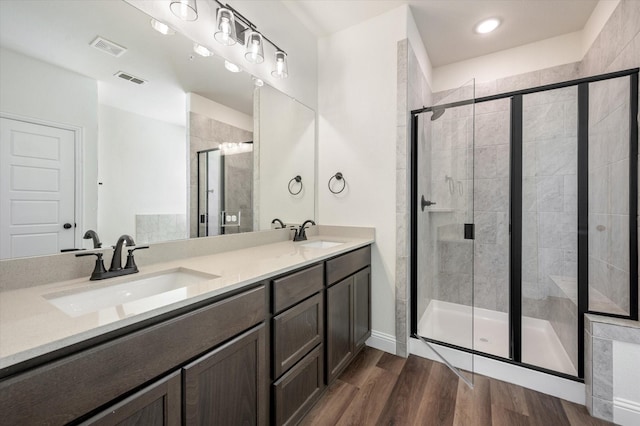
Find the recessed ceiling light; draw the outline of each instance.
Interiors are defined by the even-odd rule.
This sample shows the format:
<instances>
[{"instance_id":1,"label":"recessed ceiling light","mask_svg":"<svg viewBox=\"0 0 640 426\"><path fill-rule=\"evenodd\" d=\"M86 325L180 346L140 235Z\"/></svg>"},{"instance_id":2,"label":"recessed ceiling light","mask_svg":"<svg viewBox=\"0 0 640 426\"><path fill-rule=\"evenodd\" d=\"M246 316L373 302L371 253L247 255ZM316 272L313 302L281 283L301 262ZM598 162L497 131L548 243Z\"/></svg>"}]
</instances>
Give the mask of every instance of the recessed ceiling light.
<instances>
[{"instance_id":1,"label":"recessed ceiling light","mask_svg":"<svg viewBox=\"0 0 640 426\"><path fill-rule=\"evenodd\" d=\"M235 73L237 73L241 71L240 67L237 65L233 63L226 60L225 61L225 68L229 71Z\"/></svg>"},{"instance_id":2,"label":"recessed ceiling light","mask_svg":"<svg viewBox=\"0 0 640 426\"><path fill-rule=\"evenodd\" d=\"M154 19L151 19L151 25L153 29L164 35L172 35L176 32L167 25L161 22Z\"/></svg>"},{"instance_id":3,"label":"recessed ceiling light","mask_svg":"<svg viewBox=\"0 0 640 426\"><path fill-rule=\"evenodd\" d=\"M207 57L213 56L213 52L212 52L207 48L197 43L194 43L193 48L194 52L200 55L200 56Z\"/></svg>"},{"instance_id":4,"label":"recessed ceiling light","mask_svg":"<svg viewBox=\"0 0 640 426\"><path fill-rule=\"evenodd\" d=\"M477 24L475 28L475 32L479 34L485 34L489 33L493 31L500 26L501 22L498 18L492 18L481 21L479 24Z\"/></svg>"}]
</instances>

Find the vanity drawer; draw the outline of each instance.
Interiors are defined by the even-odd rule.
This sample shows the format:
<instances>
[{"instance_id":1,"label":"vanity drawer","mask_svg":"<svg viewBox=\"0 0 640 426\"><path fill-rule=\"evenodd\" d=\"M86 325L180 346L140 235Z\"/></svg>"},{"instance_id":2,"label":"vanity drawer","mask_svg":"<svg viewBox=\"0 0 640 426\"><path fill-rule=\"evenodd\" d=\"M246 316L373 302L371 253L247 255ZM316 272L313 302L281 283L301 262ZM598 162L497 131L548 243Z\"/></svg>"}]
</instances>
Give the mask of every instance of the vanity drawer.
<instances>
[{"instance_id":1,"label":"vanity drawer","mask_svg":"<svg viewBox=\"0 0 640 426\"><path fill-rule=\"evenodd\" d=\"M331 285L370 265L371 261L371 247L368 246L326 261L327 277L327 285Z\"/></svg>"},{"instance_id":2,"label":"vanity drawer","mask_svg":"<svg viewBox=\"0 0 640 426\"><path fill-rule=\"evenodd\" d=\"M266 294L264 285L177 317L69 356L0 382L0 411L6 424L62 424L73 420L107 403L141 385L172 370L226 340L266 320Z\"/></svg>"},{"instance_id":3,"label":"vanity drawer","mask_svg":"<svg viewBox=\"0 0 640 426\"><path fill-rule=\"evenodd\" d=\"M322 342L324 331L324 313L322 292L306 300L276 316L273 320L274 346L273 350L274 378L278 377L290 368L318 344Z\"/></svg>"},{"instance_id":4,"label":"vanity drawer","mask_svg":"<svg viewBox=\"0 0 640 426\"><path fill-rule=\"evenodd\" d=\"M320 264L286 276L273 281L274 307L274 313L277 313L318 292L323 289L323 265Z\"/></svg>"},{"instance_id":5,"label":"vanity drawer","mask_svg":"<svg viewBox=\"0 0 640 426\"><path fill-rule=\"evenodd\" d=\"M319 345L297 364L277 381L273 385L273 391L275 407L275 423L277 426L284 425L294 425L302 418L318 399L324 387L323 374L323 346Z\"/></svg>"}]
</instances>

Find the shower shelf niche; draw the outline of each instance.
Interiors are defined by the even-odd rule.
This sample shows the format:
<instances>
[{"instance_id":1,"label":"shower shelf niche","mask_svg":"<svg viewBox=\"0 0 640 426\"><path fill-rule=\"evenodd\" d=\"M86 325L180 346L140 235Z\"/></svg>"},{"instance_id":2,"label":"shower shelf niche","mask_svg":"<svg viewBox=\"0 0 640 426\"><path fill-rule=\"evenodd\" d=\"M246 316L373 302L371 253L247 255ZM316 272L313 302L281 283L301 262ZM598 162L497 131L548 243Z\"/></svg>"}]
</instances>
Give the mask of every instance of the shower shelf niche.
<instances>
[{"instance_id":1,"label":"shower shelf niche","mask_svg":"<svg viewBox=\"0 0 640 426\"><path fill-rule=\"evenodd\" d=\"M450 208L437 208L433 209L425 210L425 212L430 213L449 213L454 212L454 209Z\"/></svg>"}]
</instances>

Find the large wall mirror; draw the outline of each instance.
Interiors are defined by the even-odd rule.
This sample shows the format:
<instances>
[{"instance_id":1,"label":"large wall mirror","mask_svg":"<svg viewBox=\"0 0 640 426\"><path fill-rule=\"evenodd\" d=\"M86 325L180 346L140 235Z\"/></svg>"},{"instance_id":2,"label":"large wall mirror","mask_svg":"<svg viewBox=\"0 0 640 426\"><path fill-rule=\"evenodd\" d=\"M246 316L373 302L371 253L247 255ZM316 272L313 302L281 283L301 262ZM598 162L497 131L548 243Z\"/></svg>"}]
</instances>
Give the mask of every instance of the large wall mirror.
<instances>
[{"instance_id":1,"label":"large wall mirror","mask_svg":"<svg viewBox=\"0 0 640 426\"><path fill-rule=\"evenodd\" d=\"M93 240L82 238L89 229L95 230L105 247L114 243L121 234L130 234L138 244L267 229L276 216L288 223L299 223L315 216L315 111L269 86L255 86L252 76L245 72L231 73L225 67L225 60L217 55L207 57L196 53L194 43L182 34L164 35L152 28L151 17L123 1L38 1L6 0L0 1L0 259L54 254L66 249L93 248ZM297 176L302 176L302 186L295 182L292 194L288 183Z\"/></svg>"}]
</instances>

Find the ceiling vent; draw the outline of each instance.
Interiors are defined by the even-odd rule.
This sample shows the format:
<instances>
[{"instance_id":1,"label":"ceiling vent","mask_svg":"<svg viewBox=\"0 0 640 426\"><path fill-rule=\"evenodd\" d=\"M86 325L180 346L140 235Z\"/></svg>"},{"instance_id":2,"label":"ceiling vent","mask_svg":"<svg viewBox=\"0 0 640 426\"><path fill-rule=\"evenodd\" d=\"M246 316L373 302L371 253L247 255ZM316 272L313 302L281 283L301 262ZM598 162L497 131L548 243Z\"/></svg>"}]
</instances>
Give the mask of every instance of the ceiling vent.
<instances>
[{"instance_id":1,"label":"ceiling vent","mask_svg":"<svg viewBox=\"0 0 640 426\"><path fill-rule=\"evenodd\" d=\"M137 77L133 76L132 75L122 71L118 71L115 75L115 76L139 85L141 85L147 83L147 81Z\"/></svg>"},{"instance_id":2,"label":"ceiling vent","mask_svg":"<svg viewBox=\"0 0 640 426\"><path fill-rule=\"evenodd\" d=\"M108 40L98 36L90 44L91 46L99 50L115 57L119 57L124 54L127 50L126 48Z\"/></svg>"}]
</instances>

